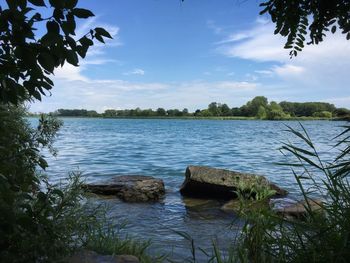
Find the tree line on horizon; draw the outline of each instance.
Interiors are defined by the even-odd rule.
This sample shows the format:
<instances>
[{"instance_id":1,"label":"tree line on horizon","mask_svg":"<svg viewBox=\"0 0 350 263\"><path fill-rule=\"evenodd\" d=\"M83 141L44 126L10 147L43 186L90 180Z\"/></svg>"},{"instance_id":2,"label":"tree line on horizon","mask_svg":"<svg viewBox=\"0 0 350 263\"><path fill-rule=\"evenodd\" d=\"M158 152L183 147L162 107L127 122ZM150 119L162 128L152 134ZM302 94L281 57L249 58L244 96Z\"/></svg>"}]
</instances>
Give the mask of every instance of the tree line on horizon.
<instances>
[{"instance_id":1,"label":"tree line on horizon","mask_svg":"<svg viewBox=\"0 0 350 263\"><path fill-rule=\"evenodd\" d=\"M169 109L159 108L155 110L151 109L140 109L140 108L120 110L114 109L107 109L102 114L94 110L78 109L59 109L51 113L53 116L70 117L101 117L108 118L131 117L249 117L259 119L277 120L298 117L332 118L345 118L350 116L350 110L345 108L338 108L332 104L324 102L293 102L283 101L279 103L273 101L269 102L267 98L263 96L257 96L240 107L235 107L231 108L225 103L220 103L214 102L210 103L206 109L198 109L192 113L186 108L181 110L177 109Z\"/></svg>"}]
</instances>

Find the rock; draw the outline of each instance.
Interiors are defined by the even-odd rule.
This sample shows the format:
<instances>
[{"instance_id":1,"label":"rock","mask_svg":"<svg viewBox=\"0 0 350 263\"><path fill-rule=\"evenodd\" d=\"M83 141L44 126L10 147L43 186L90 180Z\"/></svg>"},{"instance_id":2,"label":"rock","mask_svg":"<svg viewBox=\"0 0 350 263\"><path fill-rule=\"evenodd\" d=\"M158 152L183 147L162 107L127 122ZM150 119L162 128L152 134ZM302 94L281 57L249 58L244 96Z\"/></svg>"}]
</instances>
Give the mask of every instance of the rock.
<instances>
[{"instance_id":1,"label":"rock","mask_svg":"<svg viewBox=\"0 0 350 263\"><path fill-rule=\"evenodd\" d=\"M164 184L162 180L150 176L130 175L126 175L124 176L117 176L106 182L97 184L87 184L83 187L87 189L87 191L97 194L104 195L114 195L126 202L139 202L156 201L160 199L164 195L165 191Z\"/></svg>"},{"instance_id":2,"label":"rock","mask_svg":"<svg viewBox=\"0 0 350 263\"><path fill-rule=\"evenodd\" d=\"M275 196L285 196L288 192L269 182L265 177L256 175L214 168L201 166L188 166L185 174L186 178L182 185L180 191L182 195L194 197L207 197L227 199L233 199L237 197L236 191L241 189L241 192L246 193L249 197L253 197L257 194L254 189L259 188L263 190L264 186L267 190L269 188L276 191Z\"/></svg>"},{"instance_id":3,"label":"rock","mask_svg":"<svg viewBox=\"0 0 350 263\"><path fill-rule=\"evenodd\" d=\"M137 257L130 255L114 255L116 256L108 255L101 255L93 251L86 250L82 250L77 252L69 258L67 262L70 263L140 263L140 262Z\"/></svg>"},{"instance_id":4,"label":"rock","mask_svg":"<svg viewBox=\"0 0 350 263\"><path fill-rule=\"evenodd\" d=\"M257 201L255 200L245 200L244 206L241 207L241 201L237 199L235 199L227 202L223 205L222 205L220 209L225 212L229 213L250 212L251 211L263 209L269 209L269 207L268 200Z\"/></svg>"},{"instance_id":5,"label":"rock","mask_svg":"<svg viewBox=\"0 0 350 263\"><path fill-rule=\"evenodd\" d=\"M307 215L307 209L306 209L308 206L306 201L305 200L299 201L294 203L288 202L283 205L283 201L277 206L272 203L275 203L277 199L270 203L270 205L275 212L280 215L286 218L300 219L304 219ZM310 206L311 211L314 212L322 212L323 201L319 199L308 199L308 202Z\"/></svg>"},{"instance_id":6,"label":"rock","mask_svg":"<svg viewBox=\"0 0 350 263\"><path fill-rule=\"evenodd\" d=\"M184 197L182 200L186 208L196 208L201 207L212 206L217 205L217 203L210 199L202 199L196 198Z\"/></svg>"}]
</instances>

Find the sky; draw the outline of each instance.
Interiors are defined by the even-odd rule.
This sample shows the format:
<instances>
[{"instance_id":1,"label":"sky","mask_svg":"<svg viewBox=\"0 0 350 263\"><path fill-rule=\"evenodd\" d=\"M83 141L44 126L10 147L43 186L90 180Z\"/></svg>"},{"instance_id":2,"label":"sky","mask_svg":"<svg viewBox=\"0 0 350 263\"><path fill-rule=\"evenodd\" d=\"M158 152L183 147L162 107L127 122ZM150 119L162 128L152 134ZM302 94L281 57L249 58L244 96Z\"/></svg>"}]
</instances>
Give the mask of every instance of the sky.
<instances>
[{"instance_id":1,"label":"sky","mask_svg":"<svg viewBox=\"0 0 350 263\"><path fill-rule=\"evenodd\" d=\"M85 34L90 28L103 27L109 31L113 37L106 45L96 44L89 52L85 60L80 61L80 67L75 67L67 64L56 70L53 78L55 85L50 96L43 98L42 102L33 103L29 110L33 112L50 112L60 108L72 109L81 108L102 112L108 109L153 108L187 108L191 111L206 108L210 102L226 103L231 107L241 106L256 96L265 96L271 101L322 101L332 103L339 107L350 107L350 95L348 91L350 66L350 42L345 40L345 36L336 33L317 46L307 46L296 58L290 59L288 50L283 49L285 39L273 34L274 27L267 16L259 16L259 0L187 0L183 2L178 0L80 0L78 7L92 10L96 17L78 21L77 37Z\"/></svg>"}]
</instances>

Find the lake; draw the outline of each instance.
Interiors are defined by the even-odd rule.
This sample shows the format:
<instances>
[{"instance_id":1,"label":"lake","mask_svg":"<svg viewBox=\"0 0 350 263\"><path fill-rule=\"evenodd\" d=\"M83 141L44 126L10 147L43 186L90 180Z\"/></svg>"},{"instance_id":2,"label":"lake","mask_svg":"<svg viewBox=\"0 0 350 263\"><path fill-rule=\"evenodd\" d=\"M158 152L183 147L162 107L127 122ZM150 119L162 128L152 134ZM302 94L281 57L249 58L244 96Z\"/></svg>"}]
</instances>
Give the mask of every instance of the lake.
<instances>
[{"instance_id":1,"label":"lake","mask_svg":"<svg viewBox=\"0 0 350 263\"><path fill-rule=\"evenodd\" d=\"M285 124L295 127L299 126L298 122L220 120L185 120L163 119L98 119L64 118L64 124L55 145L58 150L58 157L48 157L49 167L47 172L51 181L56 182L65 179L70 171L82 171L84 180L91 182L107 179L115 175L130 174L150 175L164 179L166 190L166 196L161 202L150 204L129 204L113 199L104 200L109 206L109 215L118 222L129 222L124 232L142 239L152 239L154 251L172 252L175 257L182 257L190 255L188 242L172 230L185 231L193 237L197 245L203 248L209 248L213 239L217 239L218 245L227 246L235 237L236 229L243 223L232 214L221 212L219 204L212 202L202 205L201 209L186 207L186 202L177 191L184 179L184 173L187 165L203 165L263 175L280 186L288 190L292 196L298 196L298 190L289 168L276 165L276 163L288 160L278 150L282 142L295 141L295 137L285 131ZM343 122L321 121L303 121L302 123L319 147L321 157L328 161L334 155L333 142L328 141L342 130ZM36 119L29 119L34 124Z\"/></svg>"}]
</instances>

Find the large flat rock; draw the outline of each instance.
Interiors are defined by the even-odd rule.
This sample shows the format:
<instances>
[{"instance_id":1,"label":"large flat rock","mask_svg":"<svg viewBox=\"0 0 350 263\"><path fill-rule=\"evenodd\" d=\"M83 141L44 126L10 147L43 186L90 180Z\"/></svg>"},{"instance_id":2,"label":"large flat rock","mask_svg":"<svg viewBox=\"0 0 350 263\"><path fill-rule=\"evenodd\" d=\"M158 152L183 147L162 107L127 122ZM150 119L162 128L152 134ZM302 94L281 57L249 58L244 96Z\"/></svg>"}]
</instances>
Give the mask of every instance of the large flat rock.
<instances>
[{"instance_id":1,"label":"large flat rock","mask_svg":"<svg viewBox=\"0 0 350 263\"><path fill-rule=\"evenodd\" d=\"M202 166L188 166L185 175L186 177L180 189L181 194L185 196L213 198L232 199L237 198L237 191L247 194L254 198L257 194L255 189L265 187L275 191L275 197L285 196L288 192L285 190L280 188L276 185L269 182L265 177L252 174L242 173L233 171Z\"/></svg>"},{"instance_id":2,"label":"large flat rock","mask_svg":"<svg viewBox=\"0 0 350 263\"><path fill-rule=\"evenodd\" d=\"M165 190L163 181L150 176L134 175L125 175L121 176L116 176L109 180L101 183L93 184L87 184L83 186L90 192L101 195L113 195L127 202L141 202L156 201L163 197Z\"/></svg>"}]
</instances>

